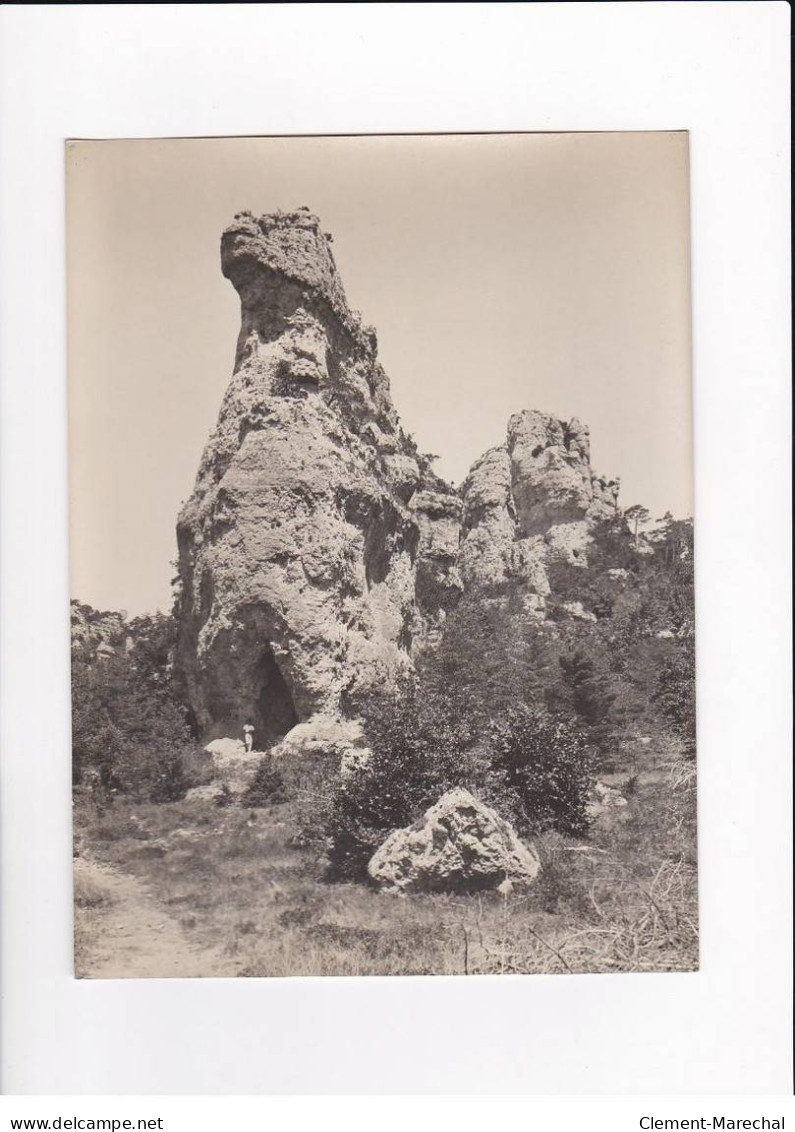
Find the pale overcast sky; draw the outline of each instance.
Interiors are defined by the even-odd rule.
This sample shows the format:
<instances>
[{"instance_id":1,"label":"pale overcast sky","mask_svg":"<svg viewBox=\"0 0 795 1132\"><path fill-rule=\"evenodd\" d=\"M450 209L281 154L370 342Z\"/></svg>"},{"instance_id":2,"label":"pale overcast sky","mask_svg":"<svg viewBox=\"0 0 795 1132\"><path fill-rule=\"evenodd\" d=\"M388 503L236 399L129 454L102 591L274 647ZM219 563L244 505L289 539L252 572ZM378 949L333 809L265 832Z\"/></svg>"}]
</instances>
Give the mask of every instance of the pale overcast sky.
<instances>
[{"instance_id":1,"label":"pale overcast sky","mask_svg":"<svg viewBox=\"0 0 795 1132\"><path fill-rule=\"evenodd\" d=\"M241 209L261 213L307 205L334 236L334 253L349 300L377 330L380 354L402 422L424 450L439 454L438 473L458 483L484 449L503 442L509 414L530 406L566 418L576 415L591 427L593 465L602 474L622 477L621 504L644 503L654 515L692 513L689 269L688 146L684 132L363 138L237 139L80 142L67 146L72 594L96 607L140 612L169 608L177 512L188 494L232 370L239 319L238 296L220 272L219 243L222 230Z\"/></svg>"}]
</instances>

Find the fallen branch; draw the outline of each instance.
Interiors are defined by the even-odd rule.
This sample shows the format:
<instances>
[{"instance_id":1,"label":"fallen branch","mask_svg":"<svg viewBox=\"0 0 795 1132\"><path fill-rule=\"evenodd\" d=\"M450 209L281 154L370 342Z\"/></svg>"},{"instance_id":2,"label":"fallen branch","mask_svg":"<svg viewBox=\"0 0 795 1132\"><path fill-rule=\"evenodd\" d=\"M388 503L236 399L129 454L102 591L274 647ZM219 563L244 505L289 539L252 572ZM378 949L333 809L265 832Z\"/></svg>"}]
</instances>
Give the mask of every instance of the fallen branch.
<instances>
[{"instance_id":1,"label":"fallen branch","mask_svg":"<svg viewBox=\"0 0 795 1132\"><path fill-rule=\"evenodd\" d=\"M528 929L533 936L537 939L553 954L557 957L569 973L574 973L572 969L559 951L550 944L537 932L532 927L528 925Z\"/></svg>"}]
</instances>

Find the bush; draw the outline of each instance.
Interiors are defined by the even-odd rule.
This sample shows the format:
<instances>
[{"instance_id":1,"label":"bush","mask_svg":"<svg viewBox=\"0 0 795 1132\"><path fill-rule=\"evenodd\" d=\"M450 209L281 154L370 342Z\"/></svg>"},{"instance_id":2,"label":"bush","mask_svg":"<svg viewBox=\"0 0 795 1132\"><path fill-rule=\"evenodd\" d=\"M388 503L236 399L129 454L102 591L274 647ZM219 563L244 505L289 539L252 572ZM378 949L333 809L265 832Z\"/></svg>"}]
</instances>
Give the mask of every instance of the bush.
<instances>
[{"instance_id":1,"label":"bush","mask_svg":"<svg viewBox=\"0 0 795 1132\"><path fill-rule=\"evenodd\" d=\"M189 788L184 762L181 752L167 749L154 752L153 763L148 793L149 800L155 802L169 802L182 800Z\"/></svg>"},{"instance_id":2,"label":"bush","mask_svg":"<svg viewBox=\"0 0 795 1132\"><path fill-rule=\"evenodd\" d=\"M329 819L340 782L340 755L335 749L326 753L308 753L288 759L282 771L288 794L292 801L292 811L296 831L293 840L294 846L314 846L321 850L325 849Z\"/></svg>"},{"instance_id":3,"label":"bush","mask_svg":"<svg viewBox=\"0 0 795 1132\"><path fill-rule=\"evenodd\" d=\"M179 716L167 705L154 705L146 709L142 704L136 724L124 727L112 721L96 733L93 744L94 764L98 767L103 786L136 799L157 802L169 802L181 800L191 786L198 784L190 775L188 767L196 767L200 762Z\"/></svg>"},{"instance_id":4,"label":"bush","mask_svg":"<svg viewBox=\"0 0 795 1132\"><path fill-rule=\"evenodd\" d=\"M190 787L209 781L211 759L199 751L187 724L186 710L178 700L171 678L170 653L175 629L170 618L160 615L138 618L128 624L119 618L120 638L112 647L115 651L99 659L95 640L76 640L72 652L72 702L73 776L76 785L86 780L99 785L92 791L97 798L119 793L141 801L170 802L180 800ZM81 609L91 615L90 606Z\"/></svg>"},{"instance_id":5,"label":"bush","mask_svg":"<svg viewBox=\"0 0 795 1132\"><path fill-rule=\"evenodd\" d=\"M73 896L76 907L84 909L91 909L106 908L116 903L116 895L109 881L101 875L97 876L88 875L79 869L75 869L73 880Z\"/></svg>"},{"instance_id":6,"label":"bush","mask_svg":"<svg viewBox=\"0 0 795 1132\"><path fill-rule=\"evenodd\" d=\"M691 639L680 644L679 648L662 663L658 673L656 687L651 698L677 735L684 741L686 753L693 755L695 748L695 655Z\"/></svg>"},{"instance_id":7,"label":"bush","mask_svg":"<svg viewBox=\"0 0 795 1132\"><path fill-rule=\"evenodd\" d=\"M517 707L492 724L488 734L490 792L505 811L510 806L510 817L521 834L553 829L565 834L583 835L589 826L587 807L593 780L593 755L581 731L565 720L536 709Z\"/></svg>"},{"instance_id":8,"label":"bush","mask_svg":"<svg viewBox=\"0 0 795 1132\"><path fill-rule=\"evenodd\" d=\"M366 738L372 754L365 766L353 768L341 778L329 808L325 831L330 840L329 859L333 876L350 879L364 877L368 860L391 831L409 824L453 785L472 785L475 776L474 732L472 723L451 699L426 691L421 694L411 685L369 703L364 722Z\"/></svg>"},{"instance_id":9,"label":"bush","mask_svg":"<svg viewBox=\"0 0 795 1132\"><path fill-rule=\"evenodd\" d=\"M283 803L288 800L288 792L284 777L270 753L260 761L252 781L241 797L241 805L250 808L266 807Z\"/></svg>"},{"instance_id":10,"label":"bush","mask_svg":"<svg viewBox=\"0 0 795 1132\"><path fill-rule=\"evenodd\" d=\"M567 707L588 730L590 742L603 753L609 750L612 734L611 717L617 693L610 691L607 678L598 672L594 663L582 649L578 648L572 654L559 656L561 679L559 686L551 688L549 698L552 704Z\"/></svg>"}]
</instances>

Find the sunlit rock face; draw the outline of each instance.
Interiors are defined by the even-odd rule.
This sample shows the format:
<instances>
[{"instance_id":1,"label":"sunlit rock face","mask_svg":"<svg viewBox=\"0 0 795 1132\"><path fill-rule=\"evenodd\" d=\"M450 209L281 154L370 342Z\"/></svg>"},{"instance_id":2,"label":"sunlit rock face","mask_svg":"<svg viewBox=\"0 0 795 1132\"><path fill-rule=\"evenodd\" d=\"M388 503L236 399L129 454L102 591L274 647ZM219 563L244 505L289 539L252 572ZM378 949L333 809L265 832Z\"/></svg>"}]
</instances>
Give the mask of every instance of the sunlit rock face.
<instances>
[{"instance_id":1,"label":"sunlit rock face","mask_svg":"<svg viewBox=\"0 0 795 1132\"><path fill-rule=\"evenodd\" d=\"M199 728L205 737L237 733L245 721L254 725L256 746L263 747L318 712L332 717L355 712L363 696L411 668L411 651L460 588L454 569L458 527L450 528L461 505L453 489L421 466L415 447L400 426L377 354L376 335L348 306L328 239L314 215L303 209L288 214L240 215L221 237L222 270L241 296L241 322L234 373L200 465L194 489L178 520L179 566L182 586L179 657ZM417 574L426 579L417 595Z\"/></svg>"},{"instance_id":2,"label":"sunlit rock face","mask_svg":"<svg viewBox=\"0 0 795 1132\"><path fill-rule=\"evenodd\" d=\"M413 826L393 831L368 862L368 875L384 891L400 894L412 892L473 892L491 890L512 891L514 886L528 887L535 881L542 869L536 851L523 843L509 823L468 791L459 787L446 792Z\"/></svg>"},{"instance_id":3,"label":"sunlit rock face","mask_svg":"<svg viewBox=\"0 0 795 1132\"><path fill-rule=\"evenodd\" d=\"M617 515L618 483L599 478L590 467L590 444L588 428L575 419L567 423L535 410L525 410L509 418L506 443L485 453L472 467L462 487L463 521L459 566L466 587L493 585L515 578L534 599L527 607L543 617L544 599L549 593L546 565L557 560L586 567L590 531L594 522Z\"/></svg>"},{"instance_id":4,"label":"sunlit rock face","mask_svg":"<svg viewBox=\"0 0 795 1132\"><path fill-rule=\"evenodd\" d=\"M239 734L245 722L255 727L255 747L263 750L309 719L355 719L366 696L412 671L415 655L439 641L446 618L464 592L513 577L527 593L527 607L543 617L548 560L586 561L589 524L616 511L617 486L598 479L590 470L588 430L574 420L567 425L541 413L526 411L511 417L505 445L490 450L474 464L460 492L436 476L400 424L378 356L376 335L348 305L327 234L305 207L291 213L239 214L221 238L221 269L240 295L241 317L234 371L199 467L194 489L178 519L180 597L178 658L198 728L205 740Z\"/></svg>"}]
</instances>

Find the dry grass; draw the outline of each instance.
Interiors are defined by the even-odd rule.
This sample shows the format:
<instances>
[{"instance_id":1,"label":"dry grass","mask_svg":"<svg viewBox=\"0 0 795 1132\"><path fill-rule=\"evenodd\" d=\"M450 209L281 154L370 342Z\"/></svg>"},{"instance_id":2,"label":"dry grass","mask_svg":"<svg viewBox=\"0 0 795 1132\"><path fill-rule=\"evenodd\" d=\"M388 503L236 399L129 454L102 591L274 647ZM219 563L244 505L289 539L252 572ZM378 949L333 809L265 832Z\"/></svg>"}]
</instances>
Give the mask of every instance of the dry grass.
<instances>
[{"instance_id":1,"label":"dry grass","mask_svg":"<svg viewBox=\"0 0 795 1132\"><path fill-rule=\"evenodd\" d=\"M115 903L115 897L110 884L102 875L90 874L81 867L79 858L75 863L73 875L75 915L74 928L74 955L75 971L79 978L86 973L89 962L89 944L92 937L100 927L103 913Z\"/></svg>"},{"instance_id":2,"label":"dry grass","mask_svg":"<svg viewBox=\"0 0 795 1132\"><path fill-rule=\"evenodd\" d=\"M697 965L697 935L694 879L680 862L664 862L648 887L630 879L617 883L594 880L588 892L594 914L585 916L536 919L532 915L520 916L523 906L530 911L531 899L505 901L501 923L495 932L493 919L478 915L475 934L470 933L468 967L471 974L536 973L580 973L694 970ZM607 859L604 866L607 872L616 862Z\"/></svg>"},{"instance_id":3,"label":"dry grass","mask_svg":"<svg viewBox=\"0 0 795 1132\"><path fill-rule=\"evenodd\" d=\"M220 949L242 975L336 975L541 973L693 970L697 965L697 915L693 784L664 773L640 771L628 806L602 814L587 842L567 840L553 834L536 842L544 870L530 893L509 895L389 897L361 885L326 883L317 853L294 845L294 808L289 804L253 812L199 801L139 806L118 803L102 818L93 817L88 804L77 809L81 837L95 857L141 879L160 907L171 914L193 945ZM76 896L86 910L102 895L81 890Z\"/></svg>"},{"instance_id":4,"label":"dry grass","mask_svg":"<svg viewBox=\"0 0 795 1132\"><path fill-rule=\"evenodd\" d=\"M74 872L74 902L77 907L83 909L91 909L106 908L116 900L109 884L103 883L102 878L86 874L81 871L78 863Z\"/></svg>"}]
</instances>

